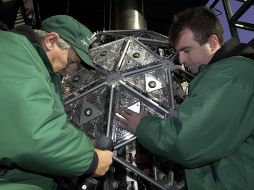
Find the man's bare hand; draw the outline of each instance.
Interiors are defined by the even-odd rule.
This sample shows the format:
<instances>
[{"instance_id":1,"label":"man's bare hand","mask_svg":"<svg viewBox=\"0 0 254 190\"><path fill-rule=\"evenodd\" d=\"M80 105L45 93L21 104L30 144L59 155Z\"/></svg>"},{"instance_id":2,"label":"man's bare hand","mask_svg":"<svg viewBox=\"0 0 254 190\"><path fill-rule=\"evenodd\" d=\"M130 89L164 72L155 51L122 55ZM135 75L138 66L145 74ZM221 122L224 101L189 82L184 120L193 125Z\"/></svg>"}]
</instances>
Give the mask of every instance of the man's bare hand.
<instances>
[{"instance_id":1,"label":"man's bare hand","mask_svg":"<svg viewBox=\"0 0 254 190\"><path fill-rule=\"evenodd\" d=\"M126 108L121 108L116 112L121 116L116 115L116 119L119 121L123 123L123 128L133 133L137 132L136 131L136 128L140 121L147 113L138 113Z\"/></svg>"},{"instance_id":2,"label":"man's bare hand","mask_svg":"<svg viewBox=\"0 0 254 190\"><path fill-rule=\"evenodd\" d=\"M95 149L96 152L98 156L98 165L96 170L94 176L102 176L108 171L109 167L112 163L112 161L113 153L111 151L107 150L103 150Z\"/></svg>"}]
</instances>

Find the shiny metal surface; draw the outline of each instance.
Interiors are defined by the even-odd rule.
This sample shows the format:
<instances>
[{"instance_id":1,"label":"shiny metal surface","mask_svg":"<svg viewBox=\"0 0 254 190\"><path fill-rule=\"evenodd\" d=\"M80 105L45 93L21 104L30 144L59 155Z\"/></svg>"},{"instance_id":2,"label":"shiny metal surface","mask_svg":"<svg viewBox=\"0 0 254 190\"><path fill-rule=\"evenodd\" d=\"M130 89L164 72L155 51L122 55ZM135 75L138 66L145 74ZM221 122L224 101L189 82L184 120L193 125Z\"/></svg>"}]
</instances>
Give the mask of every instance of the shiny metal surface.
<instances>
[{"instance_id":1,"label":"shiny metal surface","mask_svg":"<svg viewBox=\"0 0 254 190\"><path fill-rule=\"evenodd\" d=\"M111 3L111 27L110 29L120 30L131 29L147 29L147 25L145 19L144 20L143 5L143 0L112 0Z\"/></svg>"},{"instance_id":2,"label":"shiny metal surface","mask_svg":"<svg viewBox=\"0 0 254 190\"><path fill-rule=\"evenodd\" d=\"M65 93L65 107L68 114L68 119L93 139L98 134L104 133L113 140L116 152L133 142L137 138L133 134L121 128L122 123L116 120L116 111L121 107L126 107L139 113L148 112L153 115L163 118L175 114L180 101L175 101L186 97L186 93L182 87L183 78L180 79L175 73L179 73L182 68L176 65L173 61L175 55L172 48L168 43L166 37L152 32L144 31L129 30L127 31L112 31L97 33L94 38L91 46L89 55L96 66L95 70L80 69L75 75L64 78L63 84ZM161 189L172 189L173 180L169 181L166 186L157 182L157 174L161 171L156 169L156 180L146 176L140 173L139 169L135 169L136 165L130 162L128 167L142 177ZM122 160L115 157L115 161ZM121 162L125 166L128 162ZM139 41L138 37L143 39ZM137 180L137 178L131 180Z\"/></svg>"}]
</instances>

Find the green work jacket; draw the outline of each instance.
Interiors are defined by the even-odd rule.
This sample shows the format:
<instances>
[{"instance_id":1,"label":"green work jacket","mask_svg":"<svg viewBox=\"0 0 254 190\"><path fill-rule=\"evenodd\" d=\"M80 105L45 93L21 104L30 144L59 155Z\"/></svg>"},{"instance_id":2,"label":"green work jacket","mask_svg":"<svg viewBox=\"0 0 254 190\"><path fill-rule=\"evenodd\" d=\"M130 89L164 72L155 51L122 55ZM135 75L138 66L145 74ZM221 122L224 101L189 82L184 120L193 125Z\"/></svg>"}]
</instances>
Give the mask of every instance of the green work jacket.
<instances>
[{"instance_id":1,"label":"green work jacket","mask_svg":"<svg viewBox=\"0 0 254 190\"><path fill-rule=\"evenodd\" d=\"M56 80L48 67L51 67L48 60L42 60L38 52L25 36L5 31L0 31L0 121L1 125L0 130L0 168L8 168L6 173L0 175L0 190L48 190L55 189L56 185L53 179L56 176L61 176L72 177L81 175L89 169L95 155L93 145L83 132L72 125L68 121L61 98L59 87L55 86ZM43 58L47 59L46 54Z\"/></svg>"},{"instance_id":2,"label":"green work jacket","mask_svg":"<svg viewBox=\"0 0 254 190\"><path fill-rule=\"evenodd\" d=\"M254 87L254 61L248 58L240 56L232 56L216 61L215 63L201 66L199 74L190 82L188 98L181 104L176 117L170 117L166 119L162 119L152 116L147 116L143 118L137 127L137 136L139 141L149 150L180 164L186 168L186 175L188 190L254 190Z\"/></svg>"}]
</instances>

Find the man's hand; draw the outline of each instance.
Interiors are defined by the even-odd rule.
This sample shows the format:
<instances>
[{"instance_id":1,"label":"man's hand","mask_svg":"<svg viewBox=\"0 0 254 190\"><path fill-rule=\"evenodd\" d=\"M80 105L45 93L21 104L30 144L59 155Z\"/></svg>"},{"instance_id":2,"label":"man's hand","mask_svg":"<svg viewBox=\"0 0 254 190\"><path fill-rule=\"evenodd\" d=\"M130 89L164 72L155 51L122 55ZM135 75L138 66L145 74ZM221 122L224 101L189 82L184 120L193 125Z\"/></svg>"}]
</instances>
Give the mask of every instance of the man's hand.
<instances>
[{"instance_id":1,"label":"man's hand","mask_svg":"<svg viewBox=\"0 0 254 190\"><path fill-rule=\"evenodd\" d=\"M140 121L147 113L138 113L126 108L121 108L116 112L121 116L116 115L116 119L124 124L124 129L125 129L133 133L136 133L136 128Z\"/></svg>"},{"instance_id":2,"label":"man's hand","mask_svg":"<svg viewBox=\"0 0 254 190\"><path fill-rule=\"evenodd\" d=\"M111 151L107 150L103 150L95 149L96 152L98 156L98 165L96 170L94 176L102 176L108 171L109 167L112 163L112 161L113 153Z\"/></svg>"}]
</instances>

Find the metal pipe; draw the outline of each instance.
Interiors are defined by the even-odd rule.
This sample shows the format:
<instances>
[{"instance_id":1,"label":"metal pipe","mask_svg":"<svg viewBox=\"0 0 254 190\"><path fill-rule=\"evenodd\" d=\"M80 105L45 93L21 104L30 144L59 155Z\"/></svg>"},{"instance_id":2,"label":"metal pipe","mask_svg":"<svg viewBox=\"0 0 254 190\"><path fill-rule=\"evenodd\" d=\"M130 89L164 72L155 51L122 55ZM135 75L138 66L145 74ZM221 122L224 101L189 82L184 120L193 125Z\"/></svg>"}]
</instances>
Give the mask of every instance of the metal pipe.
<instances>
[{"instance_id":1,"label":"metal pipe","mask_svg":"<svg viewBox=\"0 0 254 190\"><path fill-rule=\"evenodd\" d=\"M108 115L107 122L108 120L107 125L107 127L106 136L111 138L110 135L111 130L112 114L113 103L114 97L114 89L113 85L111 85L110 90L110 95L109 104Z\"/></svg>"},{"instance_id":2,"label":"metal pipe","mask_svg":"<svg viewBox=\"0 0 254 190\"><path fill-rule=\"evenodd\" d=\"M238 27L238 28L251 31L254 31L254 24L244 22L238 21L234 24Z\"/></svg>"},{"instance_id":3,"label":"metal pipe","mask_svg":"<svg viewBox=\"0 0 254 190\"><path fill-rule=\"evenodd\" d=\"M114 146L114 150L116 150L130 143L131 142L135 141L137 138L135 135L134 137L133 137L130 139L118 144L119 145Z\"/></svg>"},{"instance_id":4,"label":"metal pipe","mask_svg":"<svg viewBox=\"0 0 254 190\"><path fill-rule=\"evenodd\" d=\"M210 6L209 8L212 9L216 6L219 1L220 0L215 0Z\"/></svg>"},{"instance_id":5,"label":"metal pipe","mask_svg":"<svg viewBox=\"0 0 254 190\"><path fill-rule=\"evenodd\" d=\"M166 68L166 72L167 72L168 79L167 80L169 81L167 81L169 85L169 90L168 88L170 95L170 100L169 101L171 102L171 106L174 111L175 109L174 98L172 97L174 97L173 93L172 80L171 81L172 77L171 70L170 68Z\"/></svg>"},{"instance_id":6,"label":"metal pipe","mask_svg":"<svg viewBox=\"0 0 254 190\"><path fill-rule=\"evenodd\" d=\"M233 22L238 20L254 3L254 0L247 0L249 1L245 1L242 5L235 13L231 18L232 23Z\"/></svg>"},{"instance_id":7,"label":"metal pipe","mask_svg":"<svg viewBox=\"0 0 254 190\"><path fill-rule=\"evenodd\" d=\"M117 65L116 71L117 70L119 70L121 66L126 53L127 53L127 51L129 47L131 40L132 39L129 39L126 44L124 48L124 50Z\"/></svg>"},{"instance_id":8,"label":"metal pipe","mask_svg":"<svg viewBox=\"0 0 254 190\"><path fill-rule=\"evenodd\" d=\"M231 20L232 15L232 11L230 5L229 0L222 0L224 8L226 15L227 20L229 25L230 33L231 31L231 36L235 38L239 41L240 41L239 35L237 29L234 24Z\"/></svg>"},{"instance_id":9,"label":"metal pipe","mask_svg":"<svg viewBox=\"0 0 254 190\"><path fill-rule=\"evenodd\" d=\"M95 87L88 90L87 90L79 95L74 97L75 98L72 98L66 101L64 105L67 105L79 99L88 94L93 92L98 89L107 84L106 80L105 82L102 83L97 86L95 86Z\"/></svg>"},{"instance_id":10,"label":"metal pipe","mask_svg":"<svg viewBox=\"0 0 254 190\"><path fill-rule=\"evenodd\" d=\"M110 21L111 25L112 28L117 30L132 29L146 29L147 25L145 20L143 16L143 0L112 0L111 3L112 3L111 14L111 19L115 19Z\"/></svg>"},{"instance_id":11,"label":"metal pipe","mask_svg":"<svg viewBox=\"0 0 254 190\"><path fill-rule=\"evenodd\" d=\"M122 75L123 77L127 77L131 75L137 74L141 74L143 73L151 70L152 71L163 68L164 65L162 64L156 64L158 65L153 65L143 68L136 70L131 71L123 73Z\"/></svg>"},{"instance_id":12,"label":"metal pipe","mask_svg":"<svg viewBox=\"0 0 254 190\"><path fill-rule=\"evenodd\" d=\"M170 47L171 44L167 41L157 40L153 39L149 39L145 38L137 37L137 41L138 40L143 43L146 44L147 43L152 44L156 45L154 44L160 45L164 45L166 47Z\"/></svg>"},{"instance_id":13,"label":"metal pipe","mask_svg":"<svg viewBox=\"0 0 254 190\"><path fill-rule=\"evenodd\" d=\"M159 188L163 190L174 190L174 188L170 183L170 186L169 187L165 187L161 184L152 178L148 176L145 175L141 170L124 160L115 156L113 156L113 160L119 163L123 166L124 166L130 170L134 172L138 175L154 185Z\"/></svg>"}]
</instances>

